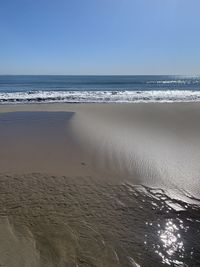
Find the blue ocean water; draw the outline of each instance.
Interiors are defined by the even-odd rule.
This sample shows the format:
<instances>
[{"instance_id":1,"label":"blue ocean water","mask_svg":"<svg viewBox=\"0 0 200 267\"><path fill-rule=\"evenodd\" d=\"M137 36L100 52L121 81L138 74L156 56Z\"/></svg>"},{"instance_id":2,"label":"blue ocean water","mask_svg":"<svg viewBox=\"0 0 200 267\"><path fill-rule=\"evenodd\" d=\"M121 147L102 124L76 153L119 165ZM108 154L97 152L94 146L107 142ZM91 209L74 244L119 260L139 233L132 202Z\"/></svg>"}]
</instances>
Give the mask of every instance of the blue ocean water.
<instances>
[{"instance_id":1,"label":"blue ocean water","mask_svg":"<svg viewBox=\"0 0 200 267\"><path fill-rule=\"evenodd\" d=\"M81 103L85 103L89 102L93 103L110 102L114 103L121 102L163 102L200 101L200 76L168 76L164 75L154 76L143 75L137 76L70 76L48 75L0 75L0 103L17 103L58 102Z\"/></svg>"}]
</instances>

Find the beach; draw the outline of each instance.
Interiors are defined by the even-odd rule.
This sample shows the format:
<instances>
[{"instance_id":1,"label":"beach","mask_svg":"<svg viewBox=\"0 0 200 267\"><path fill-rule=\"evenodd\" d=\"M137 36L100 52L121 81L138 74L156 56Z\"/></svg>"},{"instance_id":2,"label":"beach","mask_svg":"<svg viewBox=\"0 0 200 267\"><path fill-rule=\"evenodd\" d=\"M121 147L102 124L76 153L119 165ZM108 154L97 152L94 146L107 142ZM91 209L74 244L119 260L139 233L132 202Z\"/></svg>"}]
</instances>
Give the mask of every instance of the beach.
<instances>
[{"instance_id":1,"label":"beach","mask_svg":"<svg viewBox=\"0 0 200 267\"><path fill-rule=\"evenodd\" d=\"M200 48L200 15L200 1L174 0L162 1L136 0L123 1L107 0L98 1L8 0L0 2L0 205L0 267L200 267Z\"/></svg>"},{"instance_id":2,"label":"beach","mask_svg":"<svg viewBox=\"0 0 200 267\"><path fill-rule=\"evenodd\" d=\"M200 103L145 103L123 104L60 104L4 105L0 106L0 230L2 240L0 244L0 266L36 267L91 266L149 267L154 266L200 266L200 243L198 239L200 223L199 207L200 203L199 161L200 155Z\"/></svg>"}]
</instances>

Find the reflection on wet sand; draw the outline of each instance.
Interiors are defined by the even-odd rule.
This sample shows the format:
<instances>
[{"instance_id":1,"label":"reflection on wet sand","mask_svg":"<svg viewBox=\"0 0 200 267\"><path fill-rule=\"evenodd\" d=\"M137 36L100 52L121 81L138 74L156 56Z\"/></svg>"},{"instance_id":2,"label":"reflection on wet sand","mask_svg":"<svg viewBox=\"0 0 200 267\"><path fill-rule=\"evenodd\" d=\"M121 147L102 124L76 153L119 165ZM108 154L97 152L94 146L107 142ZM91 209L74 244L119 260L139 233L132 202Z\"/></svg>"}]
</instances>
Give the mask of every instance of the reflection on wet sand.
<instances>
[{"instance_id":1,"label":"reflection on wet sand","mask_svg":"<svg viewBox=\"0 0 200 267\"><path fill-rule=\"evenodd\" d=\"M20 258L16 256L15 266L97 266L146 266L198 266L200 262L200 243L198 237L200 233L200 207L196 199L194 204L189 203L169 197L164 190L150 188L145 186L135 186L128 183L119 184L103 179L98 181L89 177L79 177L69 178L64 176L58 177L33 173L28 175L21 176L15 175L0 175L0 181L1 211L1 217L6 218L6 223L1 222L1 228L6 225L11 237L9 241L11 245L14 239L18 246L11 247L9 243L0 245L0 253L6 249L8 254L4 254L4 261L8 263L12 258L5 256L10 254L17 255L16 250L20 252L25 247L29 247L29 253L21 254ZM27 262L26 255L29 255L29 262L34 262L34 265L21 264L21 262ZM171 203L183 208L178 210L171 207ZM8 264L5 266L14 266Z\"/></svg>"},{"instance_id":2,"label":"reflection on wet sand","mask_svg":"<svg viewBox=\"0 0 200 267\"><path fill-rule=\"evenodd\" d=\"M0 265L11 267L153 267L171 266L178 267L200 267L200 222L199 165L200 145L199 138L200 128L198 123L200 115L199 105L184 104L167 106L163 105L107 105L63 106L38 106L20 107L17 113L1 113L0 118L0 235ZM21 112L20 109L28 110L30 112ZM41 109L49 112L37 112Z\"/></svg>"},{"instance_id":3,"label":"reflection on wet sand","mask_svg":"<svg viewBox=\"0 0 200 267\"><path fill-rule=\"evenodd\" d=\"M154 220L145 222L149 232L155 235L153 241L151 235L145 234L145 239L144 243L147 250L151 244L155 253L159 255L162 260L162 263L172 266L197 266L200 262L200 244L197 237L200 232L200 217L199 213L200 209L200 200L194 198L189 195L183 195L184 200L188 198L188 201L172 198L167 195L167 191L155 189L145 188L150 195L148 196L153 199L152 203L157 215Z\"/></svg>"}]
</instances>

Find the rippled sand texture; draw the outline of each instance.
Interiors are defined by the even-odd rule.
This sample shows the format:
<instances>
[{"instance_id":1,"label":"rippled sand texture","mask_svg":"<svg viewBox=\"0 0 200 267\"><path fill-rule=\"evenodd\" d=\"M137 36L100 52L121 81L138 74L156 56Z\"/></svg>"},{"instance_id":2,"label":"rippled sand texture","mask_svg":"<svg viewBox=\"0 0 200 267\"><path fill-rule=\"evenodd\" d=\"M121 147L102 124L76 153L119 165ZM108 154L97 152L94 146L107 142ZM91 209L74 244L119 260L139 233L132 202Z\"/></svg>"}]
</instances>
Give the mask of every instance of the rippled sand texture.
<instances>
[{"instance_id":1,"label":"rippled sand texture","mask_svg":"<svg viewBox=\"0 0 200 267\"><path fill-rule=\"evenodd\" d=\"M200 245L198 237L200 226L200 218L198 205L190 205L185 202L175 200L167 196L164 191L140 186L135 187L127 183L121 184L114 184L108 181L97 181L89 177L77 177L71 178L63 176L50 176L33 173L28 175L0 175L1 214L0 229L1 236L0 249L0 257L2 266L109 266L138 266L136 262L142 266L168 266L168 264L178 264L173 266L200 266ZM177 211L171 208L172 203L178 207Z\"/></svg>"},{"instance_id":2,"label":"rippled sand texture","mask_svg":"<svg viewBox=\"0 0 200 267\"><path fill-rule=\"evenodd\" d=\"M163 104L107 105L103 106L99 105L81 107L81 112L77 112L70 122L73 134L79 141L85 152L90 155L91 162L93 167L105 175L113 174L121 180L129 180L135 184L145 184L151 186L163 187L181 189L188 191L193 195L200 197L200 183L199 179L200 167L199 161L200 155L200 106L196 104L181 103L183 104Z\"/></svg>"},{"instance_id":3,"label":"rippled sand texture","mask_svg":"<svg viewBox=\"0 0 200 267\"><path fill-rule=\"evenodd\" d=\"M164 105L53 105L6 107L0 110L8 113L0 113L0 262L0 266L21 267L69 267L87 267L91 266L102 267L126 267L133 266L150 267L159 266L192 267L200 266L200 214L199 179L200 129L198 122L200 117L199 104L180 104Z\"/></svg>"}]
</instances>

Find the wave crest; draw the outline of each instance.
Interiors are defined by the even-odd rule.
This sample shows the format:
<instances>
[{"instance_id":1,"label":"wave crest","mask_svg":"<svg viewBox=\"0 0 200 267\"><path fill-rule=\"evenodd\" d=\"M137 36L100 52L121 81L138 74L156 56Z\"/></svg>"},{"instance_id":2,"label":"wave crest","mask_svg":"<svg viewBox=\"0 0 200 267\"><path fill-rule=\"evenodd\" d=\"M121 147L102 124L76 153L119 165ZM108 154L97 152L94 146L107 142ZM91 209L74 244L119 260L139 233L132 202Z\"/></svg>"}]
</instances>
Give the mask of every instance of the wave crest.
<instances>
[{"instance_id":1,"label":"wave crest","mask_svg":"<svg viewBox=\"0 0 200 267\"><path fill-rule=\"evenodd\" d=\"M71 103L122 103L159 102L200 102L200 91L180 90L171 90L163 91L159 90L153 91L46 91L12 92L4 92L0 93L0 104L35 103L52 103L56 102Z\"/></svg>"}]
</instances>

